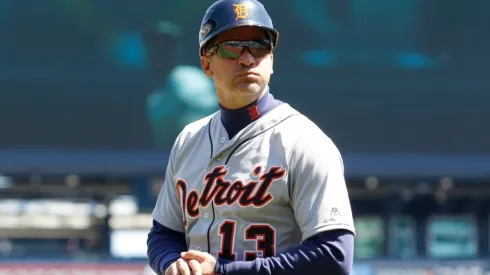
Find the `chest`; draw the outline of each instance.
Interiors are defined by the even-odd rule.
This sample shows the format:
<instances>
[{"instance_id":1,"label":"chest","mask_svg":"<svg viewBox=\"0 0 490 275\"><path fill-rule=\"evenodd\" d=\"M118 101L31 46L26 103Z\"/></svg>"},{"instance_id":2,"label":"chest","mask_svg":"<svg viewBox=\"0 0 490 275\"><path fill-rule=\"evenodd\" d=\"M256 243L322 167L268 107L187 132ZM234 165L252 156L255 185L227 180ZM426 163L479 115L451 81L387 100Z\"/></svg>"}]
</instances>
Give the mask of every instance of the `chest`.
<instances>
[{"instance_id":1,"label":"chest","mask_svg":"<svg viewBox=\"0 0 490 275\"><path fill-rule=\"evenodd\" d=\"M252 218L262 211L271 211L277 208L281 208L289 202L289 191L288 182L289 174L286 154L282 144L273 142L269 136L265 135L244 142L240 142L224 150L219 151L211 157L209 146L197 146L199 154L189 155L176 170L175 178L176 191L186 216L189 222L197 222L202 212L206 213L212 205L214 211L219 215L225 217L233 217Z\"/></svg>"}]
</instances>

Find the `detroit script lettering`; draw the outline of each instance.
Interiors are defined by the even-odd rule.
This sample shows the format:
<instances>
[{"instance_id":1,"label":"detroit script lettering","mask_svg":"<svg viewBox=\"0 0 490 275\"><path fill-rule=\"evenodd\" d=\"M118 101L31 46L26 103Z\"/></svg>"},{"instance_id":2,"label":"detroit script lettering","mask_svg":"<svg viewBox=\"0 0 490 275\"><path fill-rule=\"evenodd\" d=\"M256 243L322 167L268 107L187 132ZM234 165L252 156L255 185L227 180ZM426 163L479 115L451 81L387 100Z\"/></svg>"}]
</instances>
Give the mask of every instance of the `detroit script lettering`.
<instances>
[{"instance_id":1,"label":"detroit script lettering","mask_svg":"<svg viewBox=\"0 0 490 275\"><path fill-rule=\"evenodd\" d=\"M177 194L181 202L182 209L189 217L194 218L199 217L199 206L203 207L207 207L212 200L215 206L220 206L225 205L231 206L237 203L242 207L246 207L253 206L258 208L267 205L274 197L269 193L269 189L273 182L283 178L286 174L286 169L282 169L274 165L262 174L263 166L258 166L253 169L252 175L259 180L251 180L245 183L241 180L237 180L233 182L225 179L228 171L224 166L217 166L205 176L204 183L204 188L201 195L195 190L191 190L188 194L188 186L185 180L179 178L176 183ZM184 217L185 227L188 223Z\"/></svg>"}]
</instances>

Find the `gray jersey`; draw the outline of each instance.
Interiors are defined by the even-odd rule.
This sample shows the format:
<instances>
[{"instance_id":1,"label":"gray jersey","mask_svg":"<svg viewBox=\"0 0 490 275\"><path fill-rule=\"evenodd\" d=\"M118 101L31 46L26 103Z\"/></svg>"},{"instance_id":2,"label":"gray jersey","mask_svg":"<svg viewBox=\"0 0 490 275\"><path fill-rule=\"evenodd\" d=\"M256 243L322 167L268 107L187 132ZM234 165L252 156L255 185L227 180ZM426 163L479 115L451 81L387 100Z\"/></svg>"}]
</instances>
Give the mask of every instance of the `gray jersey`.
<instances>
[{"instance_id":1,"label":"gray jersey","mask_svg":"<svg viewBox=\"0 0 490 275\"><path fill-rule=\"evenodd\" d=\"M178 137L171 151L164 184L152 215L156 221L169 228L186 234L188 248L206 252L214 256L235 260L251 260L257 257L275 256L298 245L304 240L318 233L335 229L345 229L355 233L348 194L345 183L342 158L336 146L314 123L287 104L282 104L246 127L230 140L221 122L219 111L185 127Z\"/></svg>"}]
</instances>

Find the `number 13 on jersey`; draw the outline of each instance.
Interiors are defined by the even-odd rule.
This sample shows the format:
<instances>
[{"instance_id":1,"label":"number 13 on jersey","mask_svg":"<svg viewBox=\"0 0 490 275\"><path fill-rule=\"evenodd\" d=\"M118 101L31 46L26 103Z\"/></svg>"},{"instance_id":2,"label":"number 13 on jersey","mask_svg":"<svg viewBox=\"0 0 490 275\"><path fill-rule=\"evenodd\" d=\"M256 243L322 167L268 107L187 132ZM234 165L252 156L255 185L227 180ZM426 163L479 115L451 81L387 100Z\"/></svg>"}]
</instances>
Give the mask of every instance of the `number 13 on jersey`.
<instances>
[{"instance_id":1,"label":"number 13 on jersey","mask_svg":"<svg viewBox=\"0 0 490 275\"><path fill-rule=\"evenodd\" d=\"M254 223L247 226L244 231L244 241L251 241L255 242L256 250L254 251L245 251L245 261L251 261L259 257L271 257L275 256L275 245L276 233L273 227L267 224ZM218 253L218 257L230 260L238 260L235 252L236 230L236 226L237 222L232 220L224 220L219 227L219 234L221 237L221 249ZM261 255L257 254L261 251Z\"/></svg>"}]
</instances>

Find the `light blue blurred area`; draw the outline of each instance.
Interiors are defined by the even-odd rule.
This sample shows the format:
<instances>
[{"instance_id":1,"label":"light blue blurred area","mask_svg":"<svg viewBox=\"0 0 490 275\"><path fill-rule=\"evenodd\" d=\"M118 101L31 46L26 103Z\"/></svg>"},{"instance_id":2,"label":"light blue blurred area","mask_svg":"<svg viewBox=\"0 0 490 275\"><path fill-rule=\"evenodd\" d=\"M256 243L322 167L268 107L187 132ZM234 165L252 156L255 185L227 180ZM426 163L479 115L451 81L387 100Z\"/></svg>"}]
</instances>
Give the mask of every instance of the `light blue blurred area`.
<instances>
[{"instance_id":1,"label":"light blue blurred area","mask_svg":"<svg viewBox=\"0 0 490 275\"><path fill-rule=\"evenodd\" d=\"M195 66L183 65L174 68L169 74L165 85L151 93L147 100L147 115L151 125L155 142L158 147L171 145L177 134L188 124L213 113L218 110L218 101L215 90L213 81L205 75L201 68Z\"/></svg>"}]
</instances>

